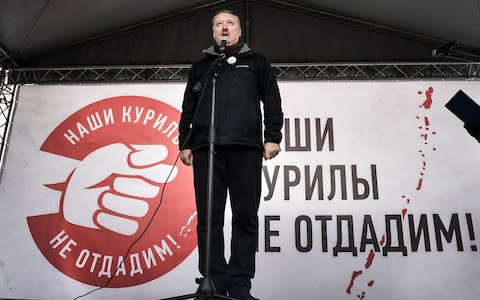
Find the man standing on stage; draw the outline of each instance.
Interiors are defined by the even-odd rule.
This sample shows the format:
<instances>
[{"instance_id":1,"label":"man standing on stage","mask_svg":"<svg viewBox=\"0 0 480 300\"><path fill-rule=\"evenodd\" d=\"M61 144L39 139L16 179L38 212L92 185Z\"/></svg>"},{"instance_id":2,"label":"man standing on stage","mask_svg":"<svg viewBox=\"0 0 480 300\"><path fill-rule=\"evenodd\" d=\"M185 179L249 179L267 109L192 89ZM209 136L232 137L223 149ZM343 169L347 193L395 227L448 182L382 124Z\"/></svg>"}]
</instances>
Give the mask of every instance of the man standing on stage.
<instances>
[{"instance_id":1,"label":"man standing on stage","mask_svg":"<svg viewBox=\"0 0 480 300\"><path fill-rule=\"evenodd\" d=\"M214 15L212 22L214 45L204 51L205 57L192 65L183 101L180 125L180 158L184 164L193 166L198 222L199 271L205 276L206 224L208 176L209 130L212 94L212 76L216 77L215 102L215 145L212 211L211 254L211 279L218 292L243 300L252 300L257 299L250 295L251 281L255 272L255 258L258 234L258 211L261 194L261 177L262 159L272 159L279 153L282 136L283 116L279 91L275 77L268 62L264 56L251 50L246 44L240 41L241 27L239 17L231 11L223 10ZM227 190L230 196L232 215L231 257L227 263L224 254L224 242L223 229ZM261 107L262 101L264 114L262 118Z\"/></svg>"}]
</instances>

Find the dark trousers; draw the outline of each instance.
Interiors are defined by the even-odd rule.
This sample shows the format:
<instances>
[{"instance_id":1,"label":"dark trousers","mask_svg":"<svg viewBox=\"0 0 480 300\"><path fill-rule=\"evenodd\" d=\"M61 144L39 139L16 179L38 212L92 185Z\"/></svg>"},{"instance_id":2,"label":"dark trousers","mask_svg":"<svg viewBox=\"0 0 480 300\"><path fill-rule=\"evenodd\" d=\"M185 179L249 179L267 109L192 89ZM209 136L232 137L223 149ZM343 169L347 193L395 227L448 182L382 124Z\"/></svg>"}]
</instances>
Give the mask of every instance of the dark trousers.
<instances>
[{"instance_id":1,"label":"dark trousers","mask_svg":"<svg viewBox=\"0 0 480 300\"><path fill-rule=\"evenodd\" d=\"M257 214L261 195L262 150L253 147L237 146L215 146L213 189L210 275L217 290L222 291L230 290L247 291L251 288L250 279L254 277L255 269L255 259L258 237L258 218ZM193 156L194 180L198 218L197 232L198 236L199 262L199 270L205 277L206 224L208 177L208 158L209 154L208 147L195 151ZM232 212L232 226L231 255L227 264L224 253L224 237L223 230L227 191L229 192Z\"/></svg>"}]
</instances>

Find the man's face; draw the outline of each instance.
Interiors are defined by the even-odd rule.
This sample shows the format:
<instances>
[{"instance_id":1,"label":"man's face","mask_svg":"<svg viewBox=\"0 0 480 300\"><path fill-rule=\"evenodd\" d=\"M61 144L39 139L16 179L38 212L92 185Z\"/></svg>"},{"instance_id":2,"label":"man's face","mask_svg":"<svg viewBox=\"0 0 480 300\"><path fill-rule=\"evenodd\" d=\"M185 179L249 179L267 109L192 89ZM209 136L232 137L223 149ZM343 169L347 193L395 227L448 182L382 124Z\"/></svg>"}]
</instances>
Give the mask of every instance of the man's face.
<instances>
[{"instance_id":1,"label":"man's face","mask_svg":"<svg viewBox=\"0 0 480 300\"><path fill-rule=\"evenodd\" d=\"M238 17L234 15L227 13L220 13L214 17L212 30L213 32L213 38L218 46L221 42L222 36L228 36L227 46L233 45L237 43L241 35L241 29Z\"/></svg>"}]
</instances>

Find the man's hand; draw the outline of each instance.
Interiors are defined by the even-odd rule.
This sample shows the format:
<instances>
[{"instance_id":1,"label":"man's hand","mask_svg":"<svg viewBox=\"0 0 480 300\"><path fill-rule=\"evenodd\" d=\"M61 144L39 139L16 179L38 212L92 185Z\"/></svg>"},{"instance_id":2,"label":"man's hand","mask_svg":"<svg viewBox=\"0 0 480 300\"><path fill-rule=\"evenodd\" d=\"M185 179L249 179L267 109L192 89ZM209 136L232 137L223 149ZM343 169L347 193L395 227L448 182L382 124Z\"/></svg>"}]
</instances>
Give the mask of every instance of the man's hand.
<instances>
[{"instance_id":1,"label":"man's hand","mask_svg":"<svg viewBox=\"0 0 480 300\"><path fill-rule=\"evenodd\" d=\"M189 166L192 164L193 156L192 150L190 149L185 149L181 151L180 156L181 161L186 165Z\"/></svg>"},{"instance_id":2,"label":"man's hand","mask_svg":"<svg viewBox=\"0 0 480 300\"><path fill-rule=\"evenodd\" d=\"M264 148L263 155L264 159L267 160L274 158L280 151L280 144L268 142L264 144Z\"/></svg>"}]
</instances>

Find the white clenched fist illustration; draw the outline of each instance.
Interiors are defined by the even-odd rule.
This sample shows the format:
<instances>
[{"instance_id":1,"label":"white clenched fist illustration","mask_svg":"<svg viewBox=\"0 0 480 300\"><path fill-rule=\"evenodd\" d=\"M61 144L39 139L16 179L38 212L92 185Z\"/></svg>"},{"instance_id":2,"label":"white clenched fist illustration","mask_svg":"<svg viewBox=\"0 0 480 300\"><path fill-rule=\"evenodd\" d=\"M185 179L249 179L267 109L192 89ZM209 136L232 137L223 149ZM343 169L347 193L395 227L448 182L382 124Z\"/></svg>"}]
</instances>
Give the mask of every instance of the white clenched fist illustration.
<instances>
[{"instance_id":1,"label":"white clenched fist illustration","mask_svg":"<svg viewBox=\"0 0 480 300\"><path fill-rule=\"evenodd\" d=\"M70 175L61 206L61 210L65 219L72 224L95 229L104 228L117 233L130 236L136 233L139 229L141 220L146 217L148 212L156 208L158 204L158 198L161 191L161 186L167 179L168 174L172 171L168 183L176 177L178 169L170 165L161 163L168 155L168 148L163 145L129 145L117 143L105 146L90 153Z\"/></svg>"}]
</instances>

